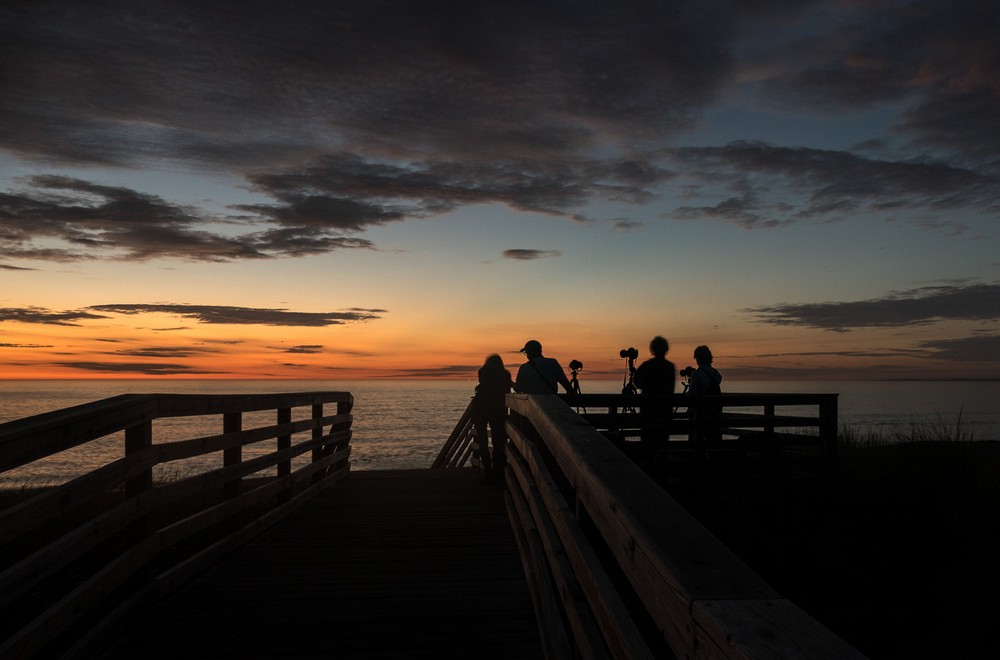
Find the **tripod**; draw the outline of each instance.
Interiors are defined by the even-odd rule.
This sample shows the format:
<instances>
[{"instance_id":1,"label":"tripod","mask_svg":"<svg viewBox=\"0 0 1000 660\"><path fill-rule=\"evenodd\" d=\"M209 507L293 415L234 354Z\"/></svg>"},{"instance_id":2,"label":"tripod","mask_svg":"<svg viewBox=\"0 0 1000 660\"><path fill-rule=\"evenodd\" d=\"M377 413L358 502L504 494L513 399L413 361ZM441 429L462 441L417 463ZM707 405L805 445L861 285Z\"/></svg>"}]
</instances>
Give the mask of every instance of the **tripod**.
<instances>
[{"instance_id":1,"label":"tripod","mask_svg":"<svg viewBox=\"0 0 1000 660\"><path fill-rule=\"evenodd\" d=\"M632 353L636 349L629 349L623 352L627 362L626 374L623 380L622 394L628 396L637 394L637 389L634 383L635 368L634 364L635 358ZM635 412L634 406L627 406L623 408L623 412Z\"/></svg>"},{"instance_id":2,"label":"tripod","mask_svg":"<svg viewBox=\"0 0 1000 660\"><path fill-rule=\"evenodd\" d=\"M571 370L570 389L570 394L580 394L581 392L577 375L583 369L583 364L577 360L572 360L569 365Z\"/></svg>"},{"instance_id":3,"label":"tripod","mask_svg":"<svg viewBox=\"0 0 1000 660\"><path fill-rule=\"evenodd\" d=\"M577 373L582 370L583 364L577 360L572 360L569 365L571 372L570 387L569 394L581 394ZM580 412L581 408L584 413L586 413L586 408L578 405L577 412Z\"/></svg>"}]
</instances>

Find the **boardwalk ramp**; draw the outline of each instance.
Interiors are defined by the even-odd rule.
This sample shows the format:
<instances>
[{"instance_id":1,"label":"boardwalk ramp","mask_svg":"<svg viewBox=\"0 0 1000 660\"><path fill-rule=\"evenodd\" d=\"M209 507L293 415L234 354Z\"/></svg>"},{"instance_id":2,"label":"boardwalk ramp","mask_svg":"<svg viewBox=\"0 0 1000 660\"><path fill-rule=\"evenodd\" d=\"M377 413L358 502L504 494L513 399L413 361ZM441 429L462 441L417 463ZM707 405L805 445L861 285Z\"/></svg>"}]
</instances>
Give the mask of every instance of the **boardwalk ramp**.
<instances>
[{"instance_id":1,"label":"boardwalk ramp","mask_svg":"<svg viewBox=\"0 0 1000 660\"><path fill-rule=\"evenodd\" d=\"M148 608L102 657L108 659L167 658L542 658L533 610L501 490L481 485L475 469L352 472L348 477L166 599Z\"/></svg>"}]
</instances>

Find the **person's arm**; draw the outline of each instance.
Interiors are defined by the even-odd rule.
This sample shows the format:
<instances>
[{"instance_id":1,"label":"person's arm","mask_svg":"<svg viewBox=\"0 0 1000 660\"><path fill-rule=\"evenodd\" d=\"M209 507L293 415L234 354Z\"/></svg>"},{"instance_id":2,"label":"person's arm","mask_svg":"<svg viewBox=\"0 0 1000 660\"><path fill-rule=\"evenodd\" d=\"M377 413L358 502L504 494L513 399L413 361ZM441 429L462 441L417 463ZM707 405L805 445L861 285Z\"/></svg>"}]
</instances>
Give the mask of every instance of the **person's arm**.
<instances>
[{"instance_id":1,"label":"person's arm","mask_svg":"<svg viewBox=\"0 0 1000 660\"><path fill-rule=\"evenodd\" d=\"M560 363L553 359L553 364L557 371L557 383L562 385L567 393L572 393L572 386L563 369ZM558 393L558 388L556 388L556 392Z\"/></svg>"}]
</instances>

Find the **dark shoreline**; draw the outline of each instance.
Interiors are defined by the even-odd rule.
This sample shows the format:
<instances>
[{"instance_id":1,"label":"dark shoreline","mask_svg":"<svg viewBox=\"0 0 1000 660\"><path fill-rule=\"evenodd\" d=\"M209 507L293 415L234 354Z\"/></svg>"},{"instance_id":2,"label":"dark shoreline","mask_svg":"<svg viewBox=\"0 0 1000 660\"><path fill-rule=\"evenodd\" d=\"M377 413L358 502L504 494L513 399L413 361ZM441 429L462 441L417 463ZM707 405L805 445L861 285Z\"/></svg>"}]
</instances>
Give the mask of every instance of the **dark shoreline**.
<instances>
[{"instance_id":1,"label":"dark shoreline","mask_svg":"<svg viewBox=\"0 0 1000 660\"><path fill-rule=\"evenodd\" d=\"M693 514L775 588L871 658L1000 657L1000 638L991 633L1000 613L1000 441L946 441L884 443L844 443L840 448L835 474L822 485L784 484L777 493L756 494L749 489L724 499L687 503Z\"/></svg>"}]
</instances>

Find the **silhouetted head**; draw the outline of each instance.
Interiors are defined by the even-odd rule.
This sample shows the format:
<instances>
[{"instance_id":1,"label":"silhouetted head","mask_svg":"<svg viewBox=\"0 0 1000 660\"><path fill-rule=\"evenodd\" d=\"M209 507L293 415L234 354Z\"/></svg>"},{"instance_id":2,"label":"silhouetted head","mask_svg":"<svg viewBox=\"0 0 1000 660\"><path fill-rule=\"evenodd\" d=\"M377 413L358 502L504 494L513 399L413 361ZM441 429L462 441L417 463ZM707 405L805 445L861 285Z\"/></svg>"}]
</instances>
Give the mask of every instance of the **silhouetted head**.
<instances>
[{"instance_id":1,"label":"silhouetted head","mask_svg":"<svg viewBox=\"0 0 1000 660\"><path fill-rule=\"evenodd\" d=\"M526 355L529 359L538 356L542 354L542 345L536 340L528 340L520 351Z\"/></svg>"},{"instance_id":2,"label":"silhouetted head","mask_svg":"<svg viewBox=\"0 0 1000 660\"><path fill-rule=\"evenodd\" d=\"M713 358L711 351L706 345L700 345L694 351L694 358L698 365L708 365L712 364Z\"/></svg>"},{"instance_id":3,"label":"silhouetted head","mask_svg":"<svg viewBox=\"0 0 1000 660\"><path fill-rule=\"evenodd\" d=\"M497 369L503 369L504 365L503 361L500 355L496 354L491 354L486 358L483 366L488 368Z\"/></svg>"},{"instance_id":4,"label":"silhouetted head","mask_svg":"<svg viewBox=\"0 0 1000 660\"><path fill-rule=\"evenodd\" d=\"M651 354L657 357L664 357L667 353L669 349L669 344L667 340L661 336L656 336L650 341L649 350Z\"/></svg>"}]
</instances>

